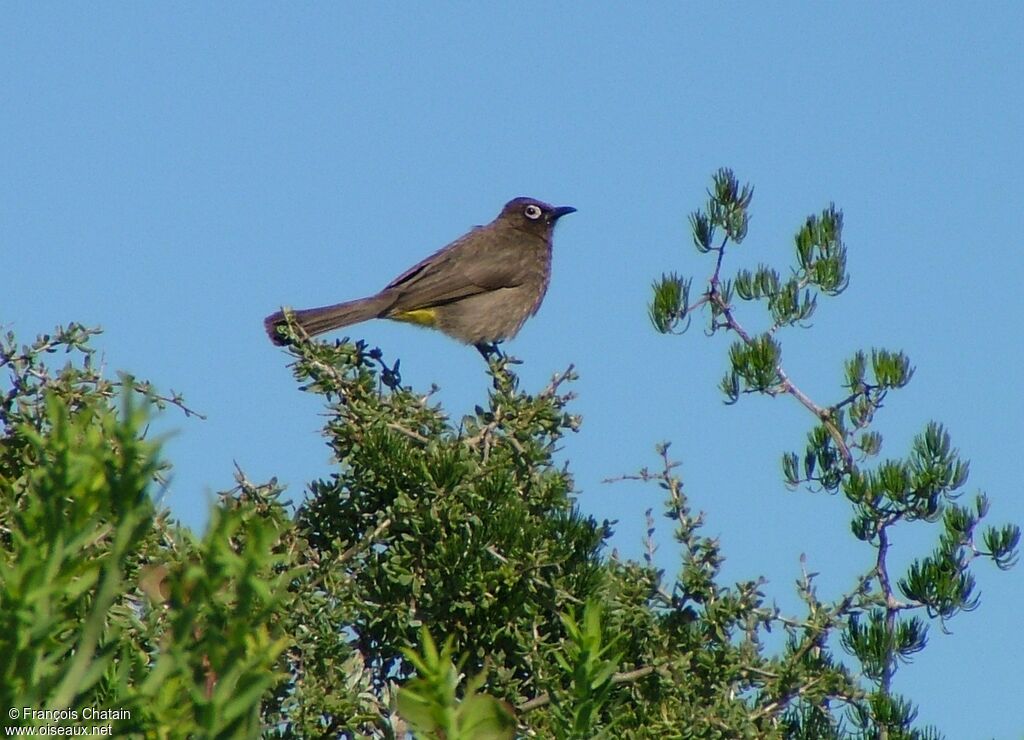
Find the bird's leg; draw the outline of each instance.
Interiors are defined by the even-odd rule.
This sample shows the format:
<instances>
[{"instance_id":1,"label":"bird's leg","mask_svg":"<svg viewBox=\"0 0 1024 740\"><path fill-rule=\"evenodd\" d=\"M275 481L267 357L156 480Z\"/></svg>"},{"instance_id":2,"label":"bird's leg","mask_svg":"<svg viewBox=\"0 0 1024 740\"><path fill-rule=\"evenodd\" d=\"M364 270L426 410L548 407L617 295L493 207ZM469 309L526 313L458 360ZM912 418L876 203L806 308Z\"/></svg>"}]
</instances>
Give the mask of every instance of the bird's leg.
<instances>
[{"instance_id":1,"label":"bird's leg","mask_svg":"<svg viewBox=\"0 0 1024 740\"><path fill-rule=\"evenodd\" d=\"M491 363L492 354L496 360L503 359L505 356L500 349L497 342L479 342L474 345L488 363Z\"/></svg>"}]
</instances>

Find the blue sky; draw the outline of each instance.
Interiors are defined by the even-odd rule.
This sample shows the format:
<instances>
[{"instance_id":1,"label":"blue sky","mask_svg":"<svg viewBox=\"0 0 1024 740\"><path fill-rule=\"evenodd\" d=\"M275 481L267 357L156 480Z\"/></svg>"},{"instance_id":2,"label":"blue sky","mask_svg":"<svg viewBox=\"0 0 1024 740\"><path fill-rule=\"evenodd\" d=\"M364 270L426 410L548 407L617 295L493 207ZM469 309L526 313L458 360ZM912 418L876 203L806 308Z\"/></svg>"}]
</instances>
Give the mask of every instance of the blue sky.
<instances>
[{"instance_id":1,"label":"blue sky","mask_svg":"<svg viewBox=\"0 0 1024 740\"><path fill-rule=\"evenodd\" d=\"M821 301L813 330L782 335L786 365L795 381L822 403L837 399L842 360L859 347L906 350L918 370L910 387L891 396L878 420L887 455L898 456L930 418L944 422L972 468L971 489L989 492L994 522L1024 522L1019 469L1024 398L1016 377L1024 360L1021 172L1024 168L1024 5L842 4L463 4L6 4L0 12L0 324L25 339L72 320L102 327L105 362L185 393L207 422L166 414L160 426L176 433L165 449L177 468L168 503L185 522L202 527L213 491L230 487L234 460L255 480L277 476L299 500L305 481L331 471L316 399L296 391L283 353L266 342L260 319L283 303L301 308L366 295L473 225L489 221L509 198L523 194L579 208L557 228L552 284L542 310L507 349L523 360L523 386L536 389L572 361L581 373L575 406L585 426L563 444L585 513L619 520L613 545L639 557L644 509L661 505L659 489L600 481L656 462L653 445L670 439L694 505L707 513L707 532L721 537L729 580L767 576L769 594L791 609L801 553L821 576L822 597L837 596L873 555L851 537L843 499L784 490L778 457L801 446L812 419L790 399L747 398L727 408L716 389L729 343L694 330L681 339L657 336L645 316L651 280L665 270L706 277L712 266L691 248L685 216L701 204L712 171L726 165L756 186L750 237L726 266L788 265L792 236L805 216L834 201L845 212L851 286L840 299ZM980 565L981 609L953 621L896 681L949 737L1019 737L1022 576ZM404 381L425 389L433 382L455 417L486 397L487 380L475 350L415 327L374 322L350 332L401 358ZM898 561L928 552L932 532L900 530L893 539ZM659 519L660 561L675 568L669 525Z\"/></svg>"}]
</instances>

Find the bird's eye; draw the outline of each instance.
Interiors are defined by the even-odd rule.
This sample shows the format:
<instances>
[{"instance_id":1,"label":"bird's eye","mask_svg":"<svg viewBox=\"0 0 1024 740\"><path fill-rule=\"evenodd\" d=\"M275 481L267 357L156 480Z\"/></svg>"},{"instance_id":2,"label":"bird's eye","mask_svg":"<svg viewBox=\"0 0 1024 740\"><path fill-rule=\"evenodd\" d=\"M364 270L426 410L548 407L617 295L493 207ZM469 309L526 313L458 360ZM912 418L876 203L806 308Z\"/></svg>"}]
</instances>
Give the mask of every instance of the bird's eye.
<instances>
[{"instance_id":1,"label":"bird's eye","mask_svg":"<svg viewBox=\"0 0 1024 740\"><path fill-rule=\"evenodd\" d=\"M542 214L541 209L537 205L531 204L525 208L524 213L526 217L532 220L538 219Z\"/></svg>"}]
</instances>

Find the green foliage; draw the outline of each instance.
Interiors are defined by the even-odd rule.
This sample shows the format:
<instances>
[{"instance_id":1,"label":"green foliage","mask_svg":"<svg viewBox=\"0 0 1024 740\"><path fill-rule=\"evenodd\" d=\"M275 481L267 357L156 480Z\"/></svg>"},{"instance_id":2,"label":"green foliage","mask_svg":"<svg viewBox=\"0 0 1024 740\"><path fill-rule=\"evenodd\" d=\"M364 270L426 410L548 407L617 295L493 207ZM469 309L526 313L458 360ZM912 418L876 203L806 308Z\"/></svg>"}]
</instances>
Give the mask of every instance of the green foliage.
<instances>
[{"instance_id":1,"label":"green foliage","mask_svg":"<svg viewBox=\"0 0 1024 740\"><path fill-rule=\"evenodd\" d=\"M816 601L812 575L806 575L799 588L809 612L805 622L784 621L791 641L783 660L816 655L820 665L837 671L832 678L852 676L829 651L827 638L838 629L840 643L859 665L866 693L812 672L797 676L783 695L794 704L784 717L787 737L840 737L849 734L828 703L838 698L849 710L846 716L857 733L885 738L936 736L934 730L913 728L916 713L911 702L894 694L891 684L899 664L926 647L929 635L925 618L945 621L980 604L970 566L977 557L989 558L1002 570L1016 562L1021 530L1013 524L977 530L988 511L988 498L978 493L973 510L956 503L968 478L968 468L940 423L928 423L905 457L867 464L882 451L882 434L870 428L888 393L908 385L914 371L903 352L878 349L857 352L843 365L842 396L831 404L816 403L788 375L783 364L782 329L805 327L818 306L818 297L838 297L848 285L842 214L832 205L807 219L795 236L794 262L785 281L777 270L763 263L754 271L740 269L731 281L721 276L725 254L746 237L752 189L741 185L728 169L715 174L707 207L689 219L699 253L715 252L716 260L704 294L695 300L690 294L691 281L672 275L674 283L687 286L686 301L672 302L667 282L656 283L649 313L656 330L662 333L689 326L693 313L707 305L710 334L725 330L736 338L729 350L729 369L719 387L730 404L746 393L792 397L815 417L803 454L789 453L782 457L783 478L790 488L806 485L811 491L842 492L851 505L851 532L873 549L858 586L828 608ZM938 526L938 545L931 555L912 561L903 577L890 577L890 529L913 524ZM749 331L738 315L732 293L744 301L763 304L769 323L762 333ZM716 242L716 226L726 233Z\"/></svg>"},{"instance_id":2,"label":"green foliage","mask_svg":"<svg viewBox=\"0 0 1024 740\"><path fill-rule=\"evenodd\" d=\"M303 570L287 566L296 554L281 541L290 526L273 488L253 486L243 479L233 495L224 495L202 540L197 542L186 532L176 544L184 556L149 571L151 603L162 608L149 610L145 626L146 642L157 650L139 689L156 724L189 727L206 736L253 736L261 726L259 707L264 694L284 677L274 669L279 656L289 643L278 625L290 582L299 576Z\"/></svg>"},{"instance_id":3,"label":"green foliage","mask_svg":"<svg viewBox=\"0 0 1024 740\"><path fill-rule=\"evenodd\" d=\"M654 283L649 315L659 333L684 333L697 312L706 313L708 334L730 333L727 371L719 387L730 404L749 394L793 398L813 416L804 449L782 457L783 481L849 505L851 533L865 545L865 567L855 583L832 602L818 597L818 574L803 569L796 583L804 613L785 616L768 601L761 578L725 585L721 543L703 533L704 515L695 510L666 444L658 445L659 466L624 477L659 485L680 560L673 576L655 568L652 510L643 563L605 553L612 525L583 516L575 506L572 474L554 455L581 423L571 411L571 366L538 392L523 391L508 357L489 362L486 401L456 416L402 382L400 367L361 342L293 343L294 374L305 390L322 396L328 411L324 434L338 464L331 476L313 482L297 511L285 509L276 484L254 485L238 470L235 489L221 495L202 538L175 525L152 501L166 470L158 443L144 436L150 411L172 404L192 416L179 395L162 396L129 375L108 381L93 364L89 330L75 324L20 348L9 334L0 344L0 366L10 375L0 403L0 690L10 706L123 709L117 733L158 737L407 738L601 738L933 738L938 732L918 726L914 704L893 690L898 667L929 646L930 628L980 606L972 568L980 557L1006 570L1016 562L1021 530L1014 525L982 526L991 505L982 493L963 503L969 470L942 424L928 423L903 456L879 460L884 439L874 425L887 394L909 384L914 370L904 353L880 349L856 351L838 371L836 399L821 404L802 391L783 366L784 336L809 324L824 297L838 297L848 284L842 214L832 205L807 219L795 235L792 265L782 272L767 264L724 277L725 256L748 237L753 189L724 169L714 175L707 205L689 217L696 249L715 259L703 293L695 294L692 280L669 272ZM931 527L936 546L898 573L890 573L892 530ZM761 306L762 327L748 331L739 314ZM764 648L766 634L778 630L785 639L775 652ZM72 359L56 371L45 360L62 350Z\"/></svg>"},{"instance_id":4,"label":"green foliage","mask_svg":"<svg viewBox=\"0 0 1024 740\"><path fill-rule=\"evenodd\" d=\"M524 394L503 360L490 367L493 387L488 404L454 423L426 397L400 385L397 367L389 367L378 352L359 344L298 346L295 373L309 388L329 398L331 413L326 432L339 465L331 479L315 481L297 517L297 528L306 545L305 557L317 565L296 589L309 593L329 584L329 597L298 600L290 616L292 632L311 635L287 655L292 680L280 687L277 713L267 724L284 727L286 734L310 734L314 726L370 733L392 721L380 718L385 698L416 669L405 650L418 644L421 628L448 635L466 670L476 675L487 669L490 692L512 704L543 692L549 653L565 634L559 615L604 584L598 553L608 528L578 514L569 496L573 480L550 459L564 432L577 429L579 420L564 409L569 399L558 388L572 376L570 368L537 395ZM363 672L362 686L381 699L337 706L321 680L331 680L328 661L357 654ZM333 645L333 655L322 652L319 645ZM367 718L353 727L352 716ZM337 637L342 624L347 639Z\"/></svg>"},{"instance_id":5,"label":"green foliage","mask_svg":"<svg viewBox=\"0 0 1024 740\"><path fill-rule=\"evenodd\" d=\"M258 732L260 697L279 679L273 667L285 643L273 628L289 576L284 565L294 554L281 551L281 538L292 527L273 491L247 485L215 511L209 533L200 541L170 524L154 504L150 493L164 469L158 443L144 438L149 409L170 404L185 408L179 396L159 397L150 386L127 376L109 382L93 366L88 339L96 331L73 325L20 348L10 334L0 344L0 364L10 375L0 408L0 697L8 707L79 712L67 725L110 724L107 720L90 721L82 712L86 706L120 713L113 724L117 734L134 733L157 737L250 736ZM5 711L3 721L46 726L54 721L41 713L9 717ZM63 349L72 359L54 372L43 360Z\"/></svg>"},{"instance_id":6,"label":"green foliage","mask_svg":"<svg viewBox=\"0 0 1024 740\"><path fill-rule=\"evenodd\" d=\"M653 283L654 298L649 310L649 315L657 330L662 333L670 333L675 331L675 326L679 319L688 314L689 304L690 280L684 280L674 273L664 275L657 281Z\"/></svg>"},{"instance_id":7,"label":"green foliage","mask_svg":"<svg viewBox=\"0 0 1024 740\"><path fill-rule=\"evenodd\" d=\"M730 348L730 359L732 368L722 381L720 385L730 404L736 402L742 393L758 392L774 394L781 391L782 379L778 371L781 360L781 345L769 334L754 337L748 342L736 341Z\"/></svg>"},{"instance_id":8,"label":"green foliage","mask_svg":"<svg viewBox=\"0 0 1024 740\"><path fill-rule=\"evenodd\" d=\"M125 585L126 557L142 543L152 520L152 506L144 492L156 469L155 447L136 438L141 418L126 395L122 422L109 407L84 401L73 416L59 395L42 395L39 422L45 433L26 422L6 431L5 439L16 438L25 465L18 476L5 479L5 545L0 566L0 692L8 707L26 706L68 709L84 694L94 691L118 654L117 632L124 624L108 629L107 620Z\"/></svg>"},{"instance_id":9,"label":"green foliage","mask_svg":"<svg viewBox=\"0 0 1024 740\"><path fill-rule=\"evenodd\" d=\"M691 736L782 736L790 707L802 697L855 696L859 690L844 668L818 656L817 645L840 615L823 604L813 620L790 622L795 635L791 651L774 659L763 654L759 633L784 621L764 601L760 581L720 584L722 557L717 540L700 535L703 519L692 512L664 445L661 470L632 476L660 484L667 492L666 513L674 522L683 557L678 577L666 580L650 563L623 562L600 554L611 529L579 515L571 497L572 477L551 459L565 433L580 426L561 387L573 377L571 367L536 394L523 392L507 358L489 364L489 400L455 422L426 396L403 386L398 368L361 343L297 343L293 368L304 388L325 395L330 411L325 432L339 465L331 478L314 482L295 522L307 569L291 584L295 596L284 619L295 643L284 653L285 680L264 705L263 726L280 736L400 737L411 726L428 735L460 731L459 712L493 720L494 700L515 709L519 730L541 737L638 737ZM439 652L423 636L423 629L447 636Z\"/></svg>"},{"instance_id":10,"label":"green foliage","mask_svg":"<svg viewBox=\"0 0 1024 740\"><path fill-rule=\"evenodd\" d=\"M512 708L487 694L476 693L485 680L484 673L468 681L462 700L455 695L459 680L459 670L452 662L452 640L449 638L440 653L425 627L422 632L423 654L410 649L402 651L417 671L417 677L409 681L400 689L397 699L398 711L409 724L410 728L422 737L443 740L500 740L514 737L516 722Z\"/></svg>"},{"instance_id":11,"label":"green foliage","mask_svg":"<svg viewBox=\"0 0 1024 740\"><path fill-rule=\"evenodd\" d=\"M561 616L566 632L563 650L553 654L564 675L571 676L571 685L568 690L553 691L550 696L556 736L561 739L594 737L593 730L603 711L607 711L613 693L615 673L625 654L617 650L617 639L606 640L601 627L601 608L597 601L591 600L585 605L582 622L578 622L572 612ZM605 735L615 726L614 714L612 719L605 727Z\"/></svg>"}]
</instances>

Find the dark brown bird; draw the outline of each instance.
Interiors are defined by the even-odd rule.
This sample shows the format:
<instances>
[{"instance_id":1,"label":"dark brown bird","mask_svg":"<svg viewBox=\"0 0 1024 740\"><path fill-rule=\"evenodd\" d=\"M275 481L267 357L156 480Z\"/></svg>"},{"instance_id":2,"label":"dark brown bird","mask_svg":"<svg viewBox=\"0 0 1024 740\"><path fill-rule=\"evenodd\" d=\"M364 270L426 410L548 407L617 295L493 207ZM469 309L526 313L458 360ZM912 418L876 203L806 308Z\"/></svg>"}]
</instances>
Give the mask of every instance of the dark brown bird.
<instances>
[{"instance_id":1,"label":"dark brown bird","mask_svg":"<svg viewBox=\"0 0 1024 740\"><path fill-rule=\"evenodd\" d=\"M323 307L291 311L294 322L311 336L375 318L385 318L435 328L456 339L475 346L486 356L495 351L497 342L514 337L525 321L538 310L549 284L553 228L559 218L577 209L567 206L557 207L529 198L522 197L510 200L490 224L477 227L400 275L379 292L369 297ZM278 328L285 323L284 313L279 311L263 320L271 342L280 345L287 343L278 333Z\"/></svg>"}]
</instances>

